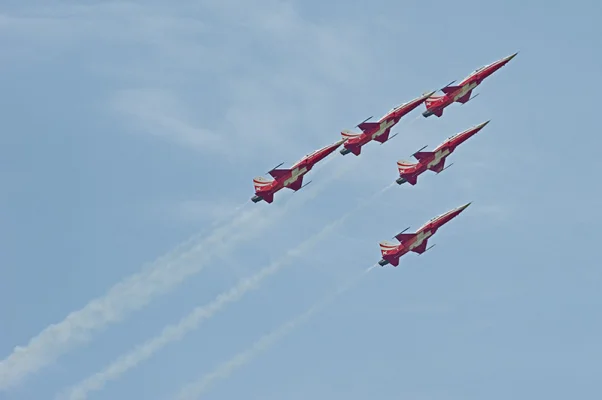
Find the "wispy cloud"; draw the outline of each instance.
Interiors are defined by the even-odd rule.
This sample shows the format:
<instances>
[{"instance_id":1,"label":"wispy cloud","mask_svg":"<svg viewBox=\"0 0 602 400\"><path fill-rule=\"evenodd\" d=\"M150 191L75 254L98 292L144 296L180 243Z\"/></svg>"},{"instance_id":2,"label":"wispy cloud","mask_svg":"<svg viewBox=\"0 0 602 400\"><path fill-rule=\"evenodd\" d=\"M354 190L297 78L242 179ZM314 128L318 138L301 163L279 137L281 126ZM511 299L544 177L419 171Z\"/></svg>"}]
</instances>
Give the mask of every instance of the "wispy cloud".
<instances>
[{"instance_id":1,"label":"wispy cloud","mask_svg":"<svg viewBox=\"0 0 602 400\"><path fill-rule=\"evenodd\" d=\"M167 35L167 39L158 40L153 36L152 44L156 53L163 55L163 59L152 58L159 66L150 67L134 61L131 67L114 72L129 75L128 69L149 79L132 78L136 86L130 82L110 100L111 108L123 116L129 116L137 126L147 132L203 151L208 155L249 160L257 160L257 155L278 154L290 161L315 148L332 142L338 138L338 130L325 130L339 106L341 91L349 85L360 87L369 83L357 80L357 72L366 66L369 58L351 61L363 45L361 31L332 20L330 24L315 24L300 17L291 3L263 0L251 6L243 1L202 2L203 17L198 10L190 11L211 29L207 33L197 35L201 43L181 39L183 35ZM162 29L171 32L171 22L162 20ZM157 71L174 71L153 76ZM182 82L182 74L188 78L188 84ZM265 57L257 57L257 53L265 53Z\"/></svg>"},{"instance_id":2,"label":"wispy cloud","mask_svg":"<svg viewBox=\"0 0 602 400\"><path fill-rule=\"evenodd\" d=\"M225 154L231 152L230 143L212 131L194 126L185 112L185 107L174 95L163 90L151 89L143 89L137 90L132 89L119 91L112 100L111 108L127 117L126 123L133 122L141 131L172 140L184 146L192 147L204 152Z\"/></svg>"},{"instance_id":3,"label":"wispy cloud","mask_svg":"<svg viewBox=\"0 0 602 400\"><path fill-rule=\"evenodd\" d=\"M278 150L280 157L297 158L305 152L338 139L336 132L325 141L327 123L341 92L352 80L371 58L360 31L344 21L331 21L327 24L317 24L304 20L290 3L263 0L252 4L238 1L206 2L183 1L176 10L169 3L147 2L118 2L76 6L64 4L35 8L13 15L1 15L0 30L28 44L28 57L54 56L64 49L77 48L81 55L77 60L90 71L114 78L108 107L144 131L205 152L209 156L231 152L234 145L250 157ZM232 221L216 229L205 239L193 238L139 273L124 279L112 287L107 293L68 315L65 319L44 329L24 346L17 346L11 354L0 362L0 390L14 386L76 346L91 340L93 334L148 304L154 297L168 292L188 277L199 272L217 253L225 251L223 243L226 239L230 250L239 242L253 238L254 234L277 220L289 207L273 206L266 218L258 218L259 209L237 215ZM94 51L95 45L120 49L119 62L111 61ZM187 101L210 81L216 91L202 94L203 105ZM272 61L269 69L260 56L253 63L246 56L255 51L270 53ZM315 185L301 197L296 196L294 202L312 200L323 187ZM205 107L221 110L214 113L206 110L200 119L197 114ZM364 81L353 80L355 87L369 84L367 76ZM353 59L360 48L365 53L361 60ZM284 101L294 90L296 100ZM191 104L187 111L182 104Z\"/></svg>"},{"instance_id":4,"label":"wispy cloud","mask_svg":"<svg viewBox=\"0 0 602 400\"><path fill-rule=\"evenodd\" d=\"M199 380L188 385L181 389L179 393L174 398L178 400L193 400L198 398L202 394L209 389L212 384L218 380L227 378L237 369L252 361L257 356L268 349L279 340L291 332L310 318L338 296L355 285L366 274L376 267L372 266L365 270L358 276L354 277L345 283L333 293L325 299L314 305L304 312L258 340L248 349L238 354L228 361L221 364L213 371L200 378Z\"/></svg>"}]
</instances>

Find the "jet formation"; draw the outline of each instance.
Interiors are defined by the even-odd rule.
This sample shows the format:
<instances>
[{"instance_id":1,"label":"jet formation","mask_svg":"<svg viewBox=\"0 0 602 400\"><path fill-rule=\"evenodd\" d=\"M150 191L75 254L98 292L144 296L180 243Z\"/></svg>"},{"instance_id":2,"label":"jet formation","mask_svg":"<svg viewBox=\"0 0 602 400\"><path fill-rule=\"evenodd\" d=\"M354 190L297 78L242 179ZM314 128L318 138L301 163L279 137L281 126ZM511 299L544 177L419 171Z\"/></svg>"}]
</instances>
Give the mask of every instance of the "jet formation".
<instances>
[{"instance_id":1,"label":"jet formation","mask_svg":"<svg viewBox=\"0 0 602 400\"><path fill-rule=\"evenodd\" d=\"M284 162L267 172L273 179L267 179L261 176L253 179L255 194L251 199L255 204L261 201L272 203L277 192L284 188L297 191L308 185L311 181L303 184L304 176L318 163L334 152L342 145L340 152L343 156L351 153L359 157L363 146L372 141L378 142L382 145L390 140L398 134L390 135L392 129L401 119L424 103L426 109L421 115L426 118L432 115L442 118L443 110L455 102L465 104L477 96L472 96L472 91L488 77L505 65L516 56L518 52L477 69L455 86L453 81L441 89L444 95L436 96L437 90L424 93L420 96L393 108L376 122L369 122L371 116L356 126L361 132L346 130L341 131L341 140L308 154L297 162L290 168L279 168ZM406 182L413 186L417 184L418 176L429 170L438 174L453 165L445 166L446 158L454 152L458 146L483 129L491 121L486 121L450 137L432 151L423 151L427 146L412 154L416 161L397 160L398 177L395 182L400 185ZM382 258L378 263L380 266L391 265L397 268L401 256L410 252L422 254L434 246L427 247L429 238L433 236L439 228L463 212L471 202L433 218L413 233L406 233L409 227L394 237L399 243L384 241L379 242Z\"/></svg>"}]
</instances>

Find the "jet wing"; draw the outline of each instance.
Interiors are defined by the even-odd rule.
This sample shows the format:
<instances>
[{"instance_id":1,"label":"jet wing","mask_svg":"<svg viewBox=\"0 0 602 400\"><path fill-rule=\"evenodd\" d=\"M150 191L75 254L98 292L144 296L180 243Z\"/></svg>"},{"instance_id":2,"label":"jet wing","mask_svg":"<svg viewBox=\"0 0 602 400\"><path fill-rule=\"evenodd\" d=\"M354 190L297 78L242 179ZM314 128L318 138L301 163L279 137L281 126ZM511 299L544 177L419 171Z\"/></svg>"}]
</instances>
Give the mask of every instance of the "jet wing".
<instances>
[{"instance_id":1,"label":"jet wing","mask_svg":"<svg viewBox=\"0 0 602 400\"><path fill-rule=\"evenodd\" d=\"M425 252L426 250L428 239L425 239L419 246L415 247L412 249L410 250L416 253L421 254Z\"/></svg>"},{"instance_id":2,"label":"jet wing","mask_svg":"<svg viewBox=\"0 0 602 400\"><path fill-rule=\"evenodd\" d=\"M425 160L426 159L434 154L433 152L424 152L420 151L413 154L414 157L419 161Z\"/></svg>"},{"instance_id":3,"label":"jet wing","mask_svg":"<svg viewBox=\"0 0 602 400\"><path fill-rule=\"evenodd\" d=\"M294 191L298 191L303 185L303 175L301 176L299 176L295 181L288 185L286 187Z\"/></svg>"},{"instance_id":4,"label":"jet wing","mask_svg":"<svg viewBox=\"0 0 602 400\"><path fill-rule=\"evenodd\" d=\"M456 100L458 102L463 104L469 101L472 91L472 89L465 94Z\"/></svg>"},{"instance_id":5,"label":"jet wing","mask_svg":"<svg viewBox=\"0 0 602 400\"><path fill-rule=\"evenodd\" d=\"M389 138L390 134L390 129L387 129L384 133L374 138L374 140L381 143L381 144L386 142Z\"/></svg>"},{"instance_id":6,"label":"jet wing","mask_svg":"<svg viewBox=\"0 0 602 400\"><path fill-rule=\"evenodd\" d=\"M380 123L376 122L364 122L358 125L359 130L360 129L365 132L365 131L370 130L378 129L380 127Z\"/></svg>"},{"instance_id":7,"label":"jet wing","mask_svg":"<svg viewBox=\"0 0 602 400\"><path fill-rule=\"evenodd\" d=\"M436 164L432 166L428 167L428 169L434 172L439 173L444 169L445 165L445 158L443 158Z\"/></svg>"},{"instance_id":8,"label":"jet wing","mask_svg":"<svg viewBox=\"0 0 602 400\"><path fill-rule=\"evenodd\" d=\"M449 86L442 88L441 91L446 94L448 94L458 90L461 89L461 86Z\"/></svg>"},{"instance_id":9,"label":"jet wing","mask_svg":"<svg viewBox=\"0 0 602 400\"><path fill-rule=\"evenodd\" d=\"M292 169L274 169L268 172L274 179L278 179L283 177L292 171L290 170Z\"/></svg>"},{"instance_id":10,"label":"jet wing","mask_svg":"<svg viewBox=\"0 0 602 400\"><path fill-rule=\"evenodd\" d=\"M395 236L395 238L401 243L402 243L406 242L416 236L416 234L414 233L400 233Z\"/></svg>"}]
</instances>

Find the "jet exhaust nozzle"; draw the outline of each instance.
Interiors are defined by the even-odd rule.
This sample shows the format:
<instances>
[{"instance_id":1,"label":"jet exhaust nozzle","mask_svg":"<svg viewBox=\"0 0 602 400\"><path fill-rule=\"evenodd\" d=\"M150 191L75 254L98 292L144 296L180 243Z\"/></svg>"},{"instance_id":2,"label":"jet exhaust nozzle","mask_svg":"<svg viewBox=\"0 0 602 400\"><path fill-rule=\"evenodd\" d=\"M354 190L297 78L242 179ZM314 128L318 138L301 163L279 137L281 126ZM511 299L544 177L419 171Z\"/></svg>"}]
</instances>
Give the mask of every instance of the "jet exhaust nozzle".
<instances>
[{"instance_id":1,"label":"jet exhaust nozzle","mask_svg":"<svg viewBox=\"0 0 602 400\"><path fill-rule=\"evenodd\" d=\"M401 178L397 178L396 181L397 184L400 185L408 181L404 180L406 179L399 177Z\"/></svg>"},{"instance_id":2,"label":"jet exhaust nozzle","mask_svg":"<svg viewBox=\"0 0 602 400\"><path fill-rule=\"evenodd\" d=\"M263 200L261 196L256 195L251 198L251 200L255 203L257 203Z\"/></svg>"},{"instance_id":3,"label":"jet exhaust nozzle","mask_svg":"<svg viewBox=\"0 0 602 400\"><path fill-rule=\"evenodd\" d=\"M389 262L383 259L382 259L377 263L381 266L384 266L388 264L389 264Z\"/></svg>"},{"instance_id":4,"label":"jet exhaust nozzle","mask_svg":"<svg viewBox=\"0 0 602 400\"><path fill-rule=\"evenodd\" d=\"M350 149L344 148L340 150L340 154L345 155L349 154L352 151L348 150Z\"/></svg>"}]
</instances>

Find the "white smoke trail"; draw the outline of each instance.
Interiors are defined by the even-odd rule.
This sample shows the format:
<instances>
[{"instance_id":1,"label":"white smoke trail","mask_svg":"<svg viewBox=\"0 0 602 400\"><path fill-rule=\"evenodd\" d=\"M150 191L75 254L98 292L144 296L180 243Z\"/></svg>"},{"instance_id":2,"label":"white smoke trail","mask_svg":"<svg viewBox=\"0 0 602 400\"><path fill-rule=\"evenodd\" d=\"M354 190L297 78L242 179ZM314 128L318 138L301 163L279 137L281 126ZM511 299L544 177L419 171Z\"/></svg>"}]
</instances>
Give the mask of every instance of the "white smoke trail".
<instances>
[{"instance_id":1,"label":"white smoke trail","mask_svg":"<svg viewBox=\"0 0 602 400\"><path fill-rule=\"evenodd\" d=\"M122 320L130 313L142 308L158 295L164 294L173 289L187 278L199 272L216 253L227 253L240 241L251 239L254 233L261 231L274 222L282 220L281 216L292 208L297 208L304 203L313 199L333 180L348 168L339 168L335 173L321 180L319 184L304 190L303 196L291 196L283 207L258 207L240 215L236 215L232 221L211 231L209 236L186 251L183 249L198 240L197 234L138 273L124 279L115 285L104 295L92 300L82 308L69 314L63 321L46 327L36 336L30 339L26 346L16 346L12 353L0 362L0 391L18 384L28 376L40 370L73 348L91 340L93 333L98 332L109 325ZM266 215L260 218L256 218L262 210ZM199 257L192 260L192 256Z\"/></svg>"},{"instance_id":2,"label":"white smoke trail","mask_svg":"<svg viewBox=\"0 0 602 400\"><path fill-rule=\"evenodd\" d=\"M224 215L212 222L211 227L214 228L227 219L232 217L239 212L241 212L246 206L251 204L251 199L248 199L242 204L236 207L230 212Z\"/></svg>"},{"instance_id":3,"label":"white smoke trail","mask_svg":"<svg viewBox=\"0 0 602 400\"><path fill-rule=\"evenodd\" d=\"M422 114L418 114L415 118L409 121L406 125L408 127L412 125L419 120L423 118Z\"/></svg>"},{"instance_id":4,"label":"white smoke trail","mask_svg":"<svg viewBox=\"0 0 602 400\"><path fill-rule=\"evenodd\" d=\"M262 337L249 348L235 356L228 361L218 366L215 370L204 376L197 381L185 386L174 398L178 400L194 400L200 397L215 381L229 377L235 370L243 366L251 361L257 356L310 318L330 302L357 283L362 277L376 267L376 264L363 271L360 276L358 276L347 282L332 294L293 319L282 325L277 329Z\"/></svg>"},{"instance_id":5,"label":"white smoke trail","mask_svg":"<svg viewBox=\"0 0 602 400\"><path fill-rule=\"evenodd\" d=\"M178 265L194 254L199 253L204 257L208 256L202 250L217 246L234 231L248 223L260 210L255 209L214 230L209 237L187 250L184 249L199 239L197 234L141 271L124 279L112 287L104 296L94 299L81 309L70 313L63 321L49 326L31 340L25 347L17 346L11 355L0 362L0 388L5 389L18 383L28 375L35 372L75 346L89 341L92 334L111 324L122 320L127 314L144 306L156 295L166 292L189 276L199 271L203 267L199 262L189 263L182 267Z\"/></svg>"},{"instance_id":6,"label":"white smoke trail","mask_svg":"<svg viewBox=\"0 0 602 400\"><path fill-rule=\"evenodd\" d=\"M103 370L87 378L67 390L65 395L59 395L60 398L67 398L71 400L84 400L90 392L101 390L108 381L116 380L123 374L151 356L168 344L181 338L189 332L195 329L204 321L210 318L228 304L238 300L251 290L255 289L266 278L274 274L290 262L297 256L307 251L322 240L349 217L357 212L359 208L369 203L375 198L394 185L390 184L386 187L361 203L353 209L329 224L294 248L290 250L282 257L249 278L243 280L234 287L218 296L209 304L197 307L177 324L165 327L159 335L136 347L128 353L121 356Z\"/></svg>"}]
</instances>

